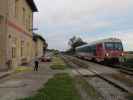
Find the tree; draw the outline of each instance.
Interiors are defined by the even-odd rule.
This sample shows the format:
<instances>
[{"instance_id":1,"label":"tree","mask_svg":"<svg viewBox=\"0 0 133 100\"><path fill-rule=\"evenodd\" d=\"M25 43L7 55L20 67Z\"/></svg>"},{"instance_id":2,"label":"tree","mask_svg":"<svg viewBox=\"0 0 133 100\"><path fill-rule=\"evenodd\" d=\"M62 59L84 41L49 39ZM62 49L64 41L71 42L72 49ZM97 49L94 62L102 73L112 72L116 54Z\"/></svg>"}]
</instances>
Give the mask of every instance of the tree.
<instances>
[{"instance_id":1,"label":"tree","mask_svg":"<svg viewBox=\"0 0 133 100\"><path fill-rule=\"evenodd\" d=\"M73 43L74 44L76 41L76 36L72 36L74 37L70 38L68 43L71 47Z\"/></svg>"},{"instance_id":2,"label":"tree","mask_svg":"<svg viewBox=\"0 0 133 100\"><path fill-rule=\"evenodd\" d=\"M87 44L87 43L83 41L80 37L72 36L74 37L70 38L68 43L71 47L70 51L71 49L73 53L74 51L75 53L75 48L79 46L81 46L85 44Z\"/></svg>"}]
</instances>

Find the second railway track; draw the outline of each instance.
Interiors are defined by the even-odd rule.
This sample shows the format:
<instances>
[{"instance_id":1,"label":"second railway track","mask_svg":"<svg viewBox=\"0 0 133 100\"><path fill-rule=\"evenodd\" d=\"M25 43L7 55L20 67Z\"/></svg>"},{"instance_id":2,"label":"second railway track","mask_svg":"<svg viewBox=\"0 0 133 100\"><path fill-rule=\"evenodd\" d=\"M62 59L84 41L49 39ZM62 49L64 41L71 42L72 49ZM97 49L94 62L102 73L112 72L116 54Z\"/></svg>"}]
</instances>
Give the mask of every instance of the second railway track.
<instances>
[{"instance_id":1,"label":"second railway track","mask_svg":"<svg viewBox=\"0 0 133 100\"><path fill-rule=\"evenodd\" d=\"M124 66L122 65L110 65L117 68L119 68L117 69L124 73L130 75L132 75L133 77L133 67L132 69Z\"/></svg>"},{"instance_id":2,"label":"second railway track","mask_svg":"<svg viewBox=\"0 0 133 100\"><path fill-rule=\"evenodd\" d=\"M97 89L98 89L99 92L102 92L103 95L102 95L104 98L104 100L129 100L125 98L128 94L133 92L133 91L126 87L125 87L121 84L115 82L111 79L108 78L110 77L105 77L104 73L100 74L95 70L91 69L88 69L88 66L90 65L86 64L86 62L80 60L74 57L70 56L62 56L65 62L74 68L78 74L88 82ZM88 70L89 75L85 74ZM80 68L83 68L84 69L82 72ZM90 74L90 78L89 76ZM92 76L94 77L91 77Z\"/></svg>"}]
</instances>

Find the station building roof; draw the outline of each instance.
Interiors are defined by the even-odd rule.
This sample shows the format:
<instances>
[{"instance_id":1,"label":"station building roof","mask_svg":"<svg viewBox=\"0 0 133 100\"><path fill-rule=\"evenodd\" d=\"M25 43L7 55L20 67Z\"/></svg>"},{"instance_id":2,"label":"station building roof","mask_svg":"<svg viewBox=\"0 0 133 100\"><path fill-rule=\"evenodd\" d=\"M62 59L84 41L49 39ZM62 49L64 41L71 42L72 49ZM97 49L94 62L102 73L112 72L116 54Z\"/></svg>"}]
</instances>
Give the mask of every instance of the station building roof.
<instances>
[{"instance_id":1,"label":"station building roof","mask_svg":"<svg viewBox=\"0 0 133 100\"><path fill-rule=\"evenodd\" d=\"M33 12L37 12L38 10L36 5L35 4L34 0L26 0L26 1L32 10Z\"/></svg>"}]
</instances>

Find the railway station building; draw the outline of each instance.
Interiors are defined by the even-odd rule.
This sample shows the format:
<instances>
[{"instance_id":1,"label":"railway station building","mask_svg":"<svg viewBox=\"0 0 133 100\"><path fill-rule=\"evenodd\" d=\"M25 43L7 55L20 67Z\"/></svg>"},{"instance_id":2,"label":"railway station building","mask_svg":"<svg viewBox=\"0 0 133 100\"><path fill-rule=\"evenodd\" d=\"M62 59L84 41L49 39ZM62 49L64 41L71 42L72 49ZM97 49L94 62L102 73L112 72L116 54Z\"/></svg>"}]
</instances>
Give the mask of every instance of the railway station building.
<instances>
[{"instance_id":1,"label":"railway station building","mask_svg":"<svg viewBox=\"0 0 133 100\"><path fill-rule=\"evenodd\" d=\"M0 0L0 70L4 70L9 69L16 66L21 64L24 61L28 62L32 60L35 56L34 52L30 52L34 49L33 34L33 16L34 12L37 12L37 8L33 0Z\"/></svg>"}]
</instances>

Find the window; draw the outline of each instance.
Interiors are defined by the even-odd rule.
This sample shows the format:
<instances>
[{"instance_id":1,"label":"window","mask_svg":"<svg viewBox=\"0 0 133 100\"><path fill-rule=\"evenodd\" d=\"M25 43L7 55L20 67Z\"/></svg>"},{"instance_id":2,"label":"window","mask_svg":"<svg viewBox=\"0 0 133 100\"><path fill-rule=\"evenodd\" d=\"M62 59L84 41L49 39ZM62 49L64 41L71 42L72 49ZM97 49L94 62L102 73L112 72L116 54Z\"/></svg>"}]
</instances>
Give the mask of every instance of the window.
<instances>
[{"instance_id":1,"label":"window","mask_svg":"<svg viewBox=\"0 0 133 100\"><path fill-rule=\"evenodd\" d=\"M31 31L31 16L29 15L28 27L29 29L27 30Z\"/></svg>"},{"instance_id":2,"label":"window","mask_svg":"<svg viewBox=\"0 0 133 100\"><path fill-rule=\"evenodd\" d=\"M114 47L116 51L117 50L123 50L122 43L115 43Z\"/></svg>"},{"instance_id":3,"label":"window","mask_svg":"<svg viewBox=\"0 0 133 100\"><path fill-rule=\"evenodd\" d=\"M24 41L21 41L21 57L25 56L24 55Z\"/></svg>"},{"instance_id":4,"label":"window","mask_svg":"<svg viewBox=\"0 0 133 100\"><path fill-rule=\"evenodd\" d=\"M0 24L2 24L2 21L3 17L1 15L0 17Z\"/></svg>"},{"instance_id":5,"label":"window","mask_svg":"<svg viewBox=\"0 0 133 100\"><path fill-rule=\"evenodd\" d=\"M91 47L89 45L88 47L88 51L90 54L91 50Z\"/></svg>"},{"instance_id":6,"label":"window","mask_svg":"<svg viewBox=\"0 0 133 100\"><path fill-rule=\"evenodd\" d=\"M111 50L123 50L122 43L118 42L106 42L105 44L105 48Z\"/></svg>"},{"instance_id":7,"label":"window","mask_svg":"<svg viewBox=\"0 0 133 100\"><path fill-rule=\"evenodd\" d=\"M2 22L3 18L4 17L0 16L0 33L2 33L2 25L3 27Z\"/></svg>"},{"instance_id":8,"label":"window","mask_svg":"<svg viewBox=\"0 0 133 100\"><path fill-rule=\"evenodd\" d=\"M96 55L96 45L92 45L91 48L91 53L93 53L93 55Z\"/></svg>"},{"instance_id":9,"label":"window","mask_svg":"<svg viewBox=\"0 0 133 100\"><path fill-rule=\"evenodd\" d=\"M111 51L114 47L113 43L106 43L105 45L106 49L111 49Z\"/></svg>"},{"instance_id":10,"label":"window","mask_svg":"<svg viewBox=\"0 0 133 100\"><path fill-rule=\"evenodd\" d=\"M12 51L12 58L16 58L16 54L17 50L16 45L17 47L17 38L15 37L10 38L12 39L12 49L11 47Z\"/></svg>"},{"instance_id":11,"label":"window","mask_svg":"<svg viewBox=\"0 0 133 100\"><path fill-rule=\"evenodd\" d=\"M29 20L30 19L26 18L26 28L28 32L29 30Z\"/></svg>"},{"instance_id":12,"label":"window","mask_svg":"<svg viewBox=\"0 0 133 100\"><path fill-rule=\"evenodd\" d=\"M27 49L26 53L27 51L27 56L31 55L30 54L30 45L28 41L27 44Z\"/></svg>"},{"instance_id":13,"label":"window","mask_svg":"<svg viewBox=\"0 0 133 100\"><path fill-rule=\"evenodd\" d=\"M31 15L27 16L26 27L27 31L29 31L30 33L31 29L31 16L29 16Z\"/></svg>"},{"instance_id":14,"label":"window","mask_svg":"<svg viewBox=\"0 0 133 100\"><path fill-rule=\"evenodd\" d=\"M86 52L87 54L88 50L88 47L87 46L83 48L83 52Z\"/></svg>"},{"instance_id":15,"label":"window","mask_svg":"<svg viewBox=\"0 0 133 100\"><path fill-rule=\"evenodd\" d=\"M19 8L18 1L20 0L15 0L15 17L18 17L18 6Z\"/></svg>"},{"instance_id":16,"label":"window","mask_svg":"<svg viewBox=\"0 0 133 100\"><path fill-rule=\"evenodd\" d=\"M16 58L16 48L14 47L12 47L12 58Z\"/></svg>"},{"instance_id":17,"label":"window","mask_svg":"<svg viewBox=\"0 0 133 100\"><path fill-rule=\"evenodd\" d=\"M26 24L26 16L25 18L26 14L26 11L24 7L23 9L23 14L22 18L23 16L23 22L25 26Z\"/></svg>"}]
</instances>

